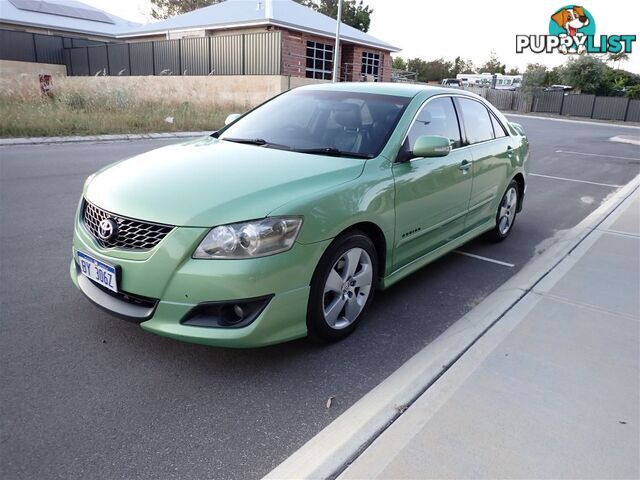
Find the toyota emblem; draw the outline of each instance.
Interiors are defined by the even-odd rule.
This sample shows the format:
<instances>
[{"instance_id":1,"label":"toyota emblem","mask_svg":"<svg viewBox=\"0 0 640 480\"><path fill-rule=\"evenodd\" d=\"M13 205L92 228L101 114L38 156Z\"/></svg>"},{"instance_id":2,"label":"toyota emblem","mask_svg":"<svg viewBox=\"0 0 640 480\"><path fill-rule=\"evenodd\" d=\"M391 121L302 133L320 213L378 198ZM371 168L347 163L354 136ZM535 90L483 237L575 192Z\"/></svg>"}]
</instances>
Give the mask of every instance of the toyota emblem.
<instances>
[{"instance_id":1,"label":"toyota emblem","mask_svg":"<svg viewBox=\"0 0 640 480\"><path fill-rule=\"evenodd\" d=\"M101 239L105 241L108 241L116 238L118 233L118 227L117 223L114 219L110 218L106 218L100 222L98 230L98 234Z\"/></svg>"}]
</instances>

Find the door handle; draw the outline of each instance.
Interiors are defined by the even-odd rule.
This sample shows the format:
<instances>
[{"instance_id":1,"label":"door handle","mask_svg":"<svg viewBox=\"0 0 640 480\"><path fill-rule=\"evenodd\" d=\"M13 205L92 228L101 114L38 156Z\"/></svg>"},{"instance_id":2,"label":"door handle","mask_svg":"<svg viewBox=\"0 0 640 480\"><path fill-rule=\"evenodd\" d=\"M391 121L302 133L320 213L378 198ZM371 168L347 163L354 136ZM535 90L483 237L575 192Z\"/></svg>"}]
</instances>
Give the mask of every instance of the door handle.
<instances>
[{"instance_id":1,"label":"door handle","mask_svg":"<svg viewBox=\"0 0 640 480\"><path fill-rule=\"evenodd\" d=\"M472 164L471 162L467 160L463 160L458 169L464 172L465 172L470 168Z\"/></svg>"},{"instance_id":2,"label":"door handle","mask_svg":"<svg viewBox=\"0 0 640 480\"><path fill-rule=\"evenodd\" d=\"M509 158L512 158L513 154L513 150L511 146L507 146L507 154Z\"/></svg>"}]
</instances>

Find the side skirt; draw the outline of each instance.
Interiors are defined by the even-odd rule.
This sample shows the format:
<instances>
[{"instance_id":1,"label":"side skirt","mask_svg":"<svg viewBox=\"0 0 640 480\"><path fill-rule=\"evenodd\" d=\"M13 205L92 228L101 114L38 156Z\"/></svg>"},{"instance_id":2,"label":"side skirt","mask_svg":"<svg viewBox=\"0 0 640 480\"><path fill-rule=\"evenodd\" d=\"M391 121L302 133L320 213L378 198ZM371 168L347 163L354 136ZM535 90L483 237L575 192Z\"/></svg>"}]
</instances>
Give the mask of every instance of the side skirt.
<instances>
[{"instance_id":1,"label":"side skirt","mask_svg":"<svg viewBox=\"0 0 640 480\"><path fill-rule=\"evenodd\" d=\"M379 289L386 289L400 280L413 273L428 264L441 257L474 238L490 230L495 227L495 220L490 221L459 237L433 251L426 254L401 267L379 281Z\"/></svg>"}]
</instances>

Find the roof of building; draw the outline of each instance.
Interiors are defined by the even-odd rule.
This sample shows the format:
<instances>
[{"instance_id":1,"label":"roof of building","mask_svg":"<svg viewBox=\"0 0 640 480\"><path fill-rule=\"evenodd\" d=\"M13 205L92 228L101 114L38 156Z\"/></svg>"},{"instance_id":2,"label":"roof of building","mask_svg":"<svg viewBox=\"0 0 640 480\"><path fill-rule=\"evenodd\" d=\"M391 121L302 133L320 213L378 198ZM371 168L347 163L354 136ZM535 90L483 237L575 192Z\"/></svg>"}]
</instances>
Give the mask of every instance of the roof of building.
<instances>
[{"instance_id":1,"label":"roof of building","mask_svg":"<svg viewBox=\"0 0 640 480\"><path fill-rule=\"evenodd\" d=\"M95 35L114 36L124 31L130 30L139 25L78 1L70 0L43 1L35 0L0 0L0 22L33 27Z\"/></svg>"},{"instance_id":2,"label":"roof of building","mask_svg":"<svg viewBox=\"0 0 640 480\"><path fill-rule=\"evenodd\" d=\"M223 29L271 25L331 38L335 36L336 20L291 0L229 0L163 20L146 24L137 24L75 0L0 0L0 22L69 32L125 38L158 34L164 34L169 31L177 31ZM357 29L342 23L340 32L342 40L349 42L378 48L389 51L400 51L396 47Z\"/></svg>"},{"instance_id":3,"label":"roof of building","mask_svg":"<svg viewBox=\"0 0 640 480\"><path fill-rule=\"evenodd\" d=\"M253 26L272 25L332 38L335 36L336 20L291 0L226 0L226 1L163 20L134 28L117 36L128 37L165 33L171 31L234 28ZM397 47L387 43L357 29L342 23L341 28L341 38L346 41L379 48L390 51L400 51Z\"/></svg>"}]
</instances>

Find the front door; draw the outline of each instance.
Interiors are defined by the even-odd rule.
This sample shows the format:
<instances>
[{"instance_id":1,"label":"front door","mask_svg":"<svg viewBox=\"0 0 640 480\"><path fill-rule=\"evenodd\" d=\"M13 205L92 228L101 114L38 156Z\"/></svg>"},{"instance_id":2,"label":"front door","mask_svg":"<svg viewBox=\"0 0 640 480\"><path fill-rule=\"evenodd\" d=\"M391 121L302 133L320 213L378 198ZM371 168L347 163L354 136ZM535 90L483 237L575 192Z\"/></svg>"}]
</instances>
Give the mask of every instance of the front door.
<instances>
[{"instance_id":1,"label":"front door","mask_svg":"<svg viewBox=\"0 0 640 480\"><path fill-rule=\"evenodd\" d=\"M463 232L472 186L472 160L470 150L462 147L460 128L452 97L436 97L426 101L409 131L403 148L410 148L418 137L424 135L440 135L450 139L453 149L447 156L434 158L415 158L410 161L394 164L393 168L396 196L395 268L399 268L417 258L451 241Z\"/></svg>"}]
</instances>

